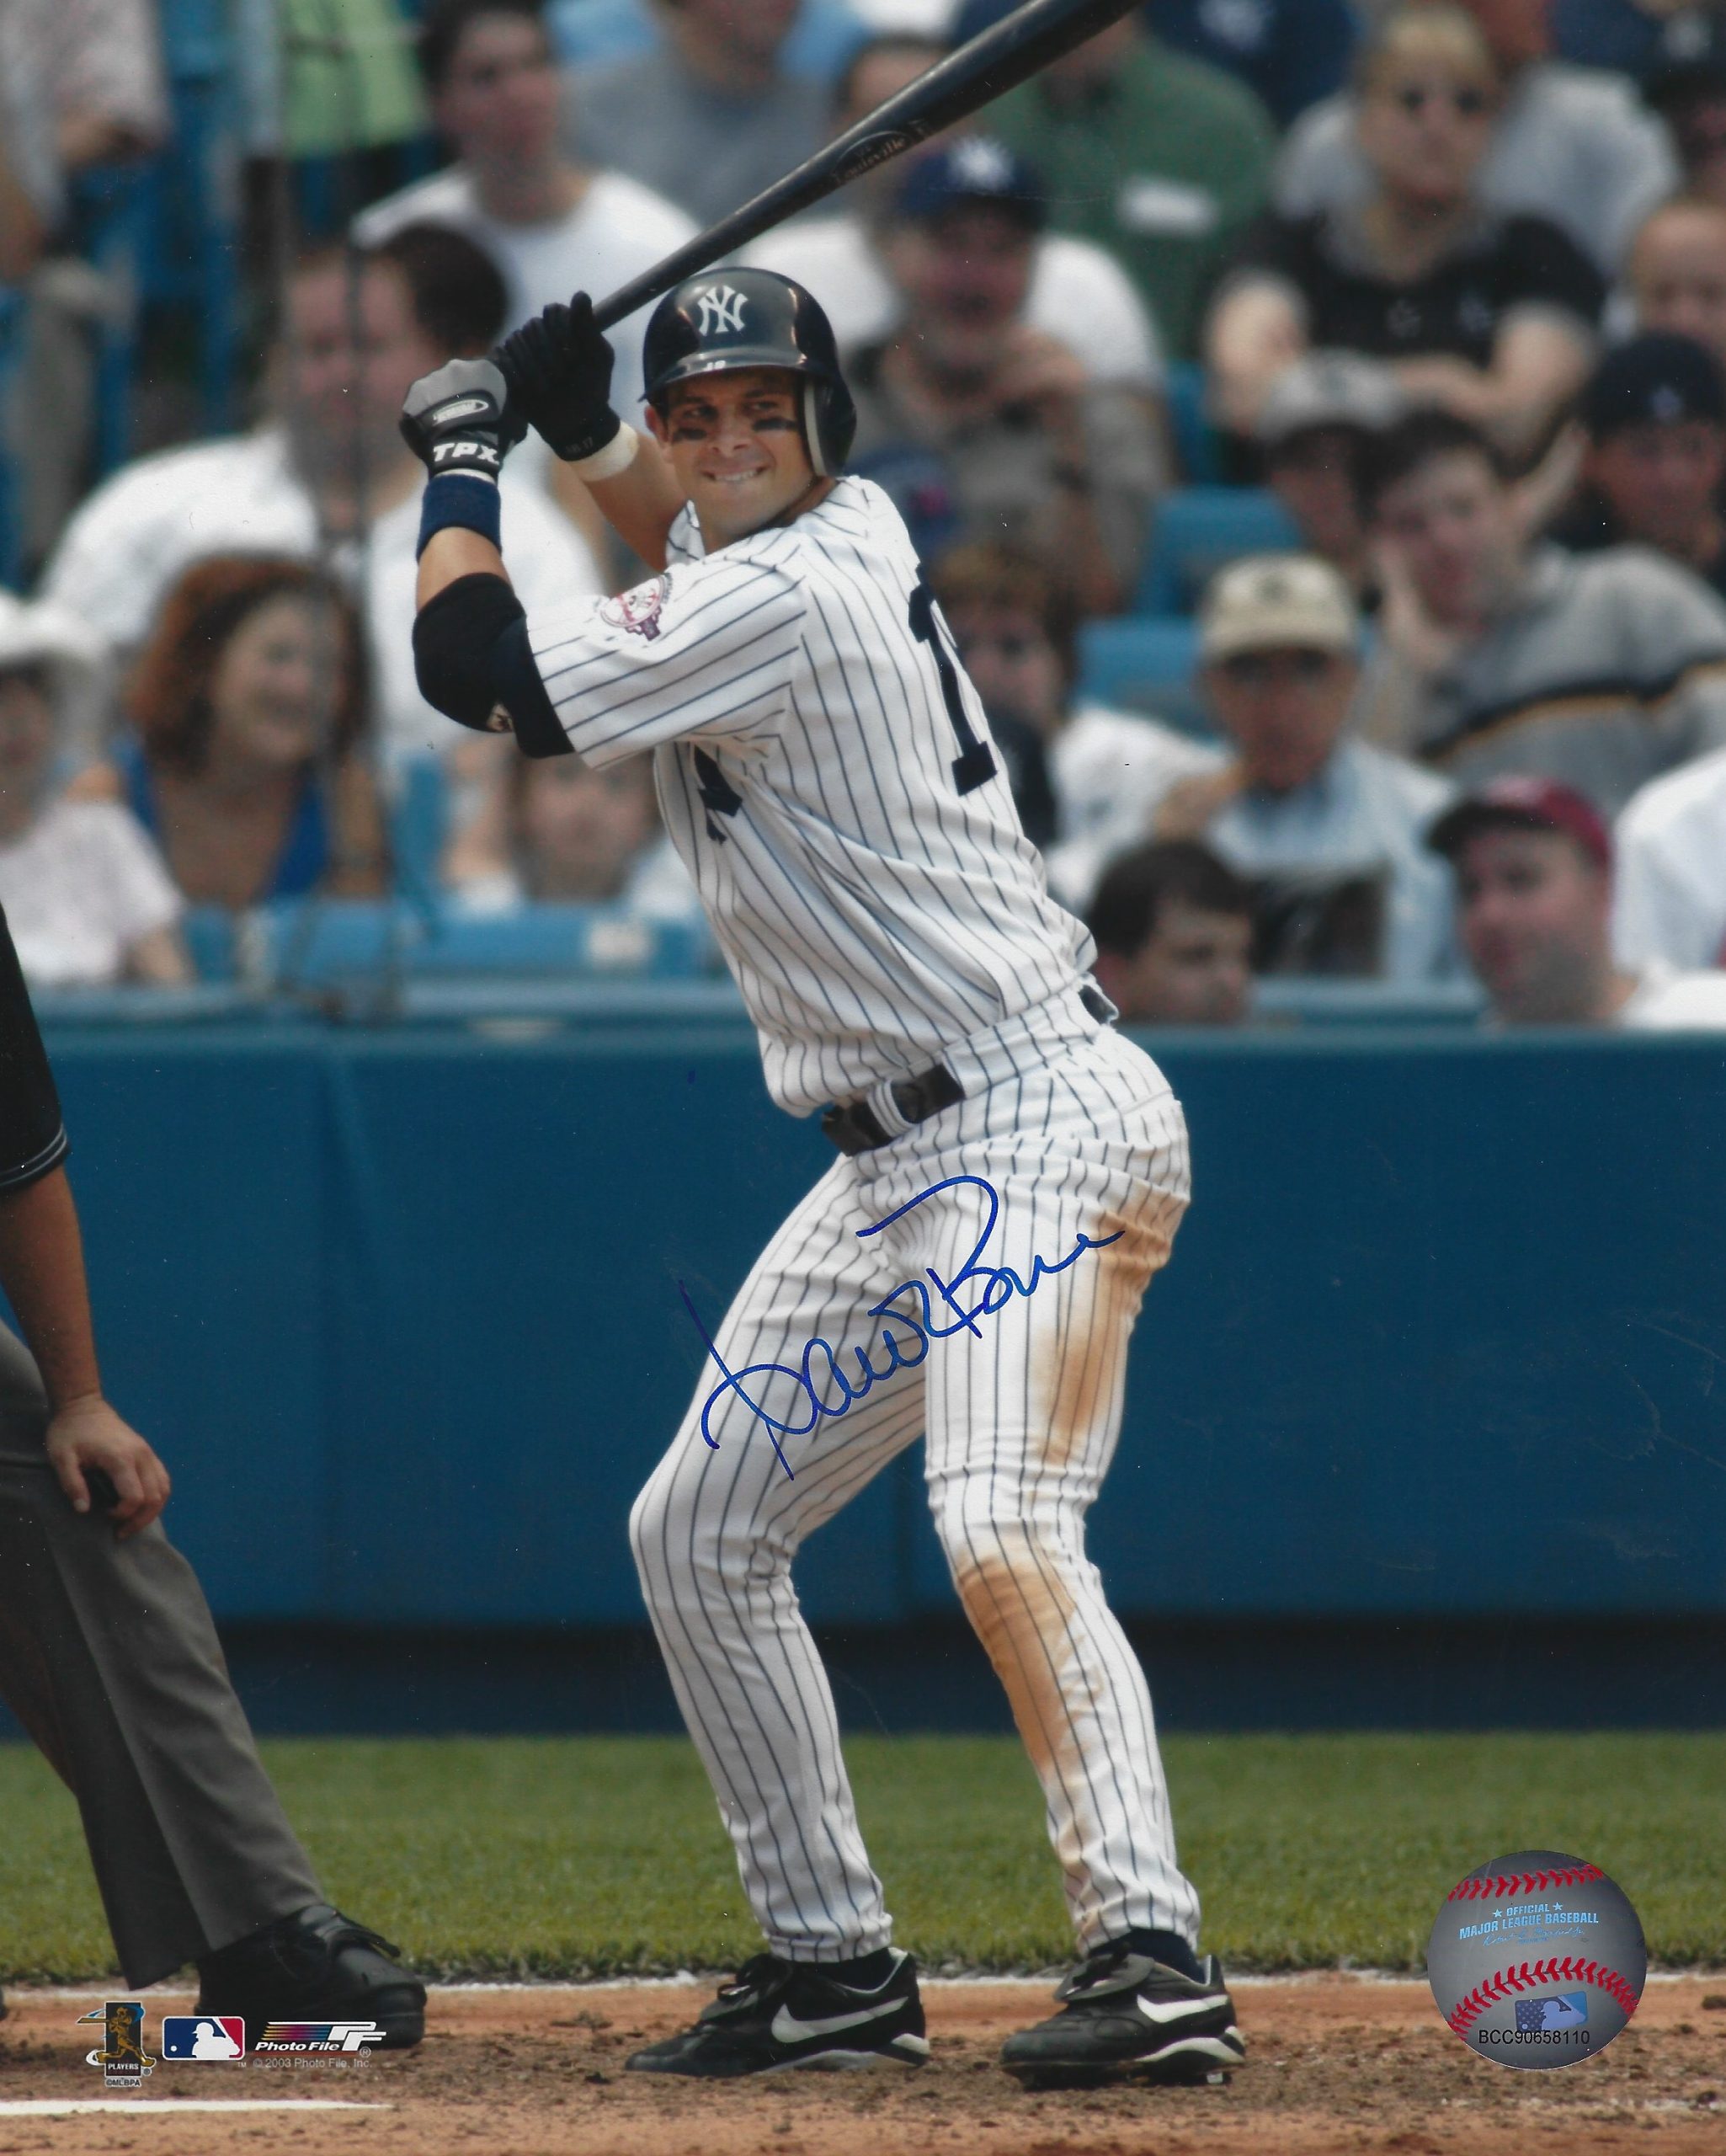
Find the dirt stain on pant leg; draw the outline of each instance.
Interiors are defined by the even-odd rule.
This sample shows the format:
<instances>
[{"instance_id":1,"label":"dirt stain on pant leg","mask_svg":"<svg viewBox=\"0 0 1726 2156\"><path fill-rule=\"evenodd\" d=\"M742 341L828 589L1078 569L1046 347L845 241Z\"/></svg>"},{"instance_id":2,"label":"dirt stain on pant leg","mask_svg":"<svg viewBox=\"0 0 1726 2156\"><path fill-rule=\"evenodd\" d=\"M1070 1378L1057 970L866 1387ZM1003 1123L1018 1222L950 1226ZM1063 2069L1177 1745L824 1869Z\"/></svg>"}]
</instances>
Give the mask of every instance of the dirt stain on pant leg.
<instances>
[{"instance_id":1,"label":"dirt stain on pant leg","mask_svg":"<svg viewBox=\"0 0 1726 2156\"><path fill-rule=\"evenodd\" d=\"M956 1584L967 1614L1007 1694L1019 1733L1047 1798L1061 1822L1054 1849L1072 1892L1086 1882L1070 1792L1085 1773L1079 1741L1068 1712L1067 1680L1072 1673L1075 1603L1054 1556L1024 1522L993 1522L987 1530L994 1547L954 1553L952 1561ZM1065 1791L1057 1810L1053 1800Z\"/></svg>"},{"instance_id":2,"label":"dirt stain on pant leg","mask_svg":"<svg viewBox=\"0 0 1726 2156\"><path fill-rule=\"evenodd\" d=\"M1042 1463L1052 1469L1063 1466L1077 1452L1081 1458L1119 1396L1132 1331L1151 1277L1167 1261L1182 1207L1159 1193L1131 1209L1106 1209L1085 1231L1103 1246L1084 1255L1074 1266L1065 1305L1066 1321L1039 1339L1032 1367L1031 1428L1047 1431Z\"/></svg>"}]
</instances>

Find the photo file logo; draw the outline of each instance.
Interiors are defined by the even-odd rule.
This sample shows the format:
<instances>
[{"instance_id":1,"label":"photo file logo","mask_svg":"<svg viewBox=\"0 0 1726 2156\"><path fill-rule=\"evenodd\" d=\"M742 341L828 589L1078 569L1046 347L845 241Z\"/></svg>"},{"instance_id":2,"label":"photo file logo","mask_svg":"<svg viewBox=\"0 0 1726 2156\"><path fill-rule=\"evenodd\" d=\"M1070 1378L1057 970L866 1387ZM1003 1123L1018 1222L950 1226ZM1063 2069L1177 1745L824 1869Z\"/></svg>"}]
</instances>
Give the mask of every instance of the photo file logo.
<instances>
[{"instance_id":1,"label":"photo file logo","mask_svg":"<svg viewBox=\"0 0 1726 2156\"><path fill-rule=\"evenodd\" d=\"M310 2022L274 2020L268 2022L254 2048L258 2052L360 2054L368 2045L382 2043L386 2031L374 2021Z\"/></svg>"}]
</instances>

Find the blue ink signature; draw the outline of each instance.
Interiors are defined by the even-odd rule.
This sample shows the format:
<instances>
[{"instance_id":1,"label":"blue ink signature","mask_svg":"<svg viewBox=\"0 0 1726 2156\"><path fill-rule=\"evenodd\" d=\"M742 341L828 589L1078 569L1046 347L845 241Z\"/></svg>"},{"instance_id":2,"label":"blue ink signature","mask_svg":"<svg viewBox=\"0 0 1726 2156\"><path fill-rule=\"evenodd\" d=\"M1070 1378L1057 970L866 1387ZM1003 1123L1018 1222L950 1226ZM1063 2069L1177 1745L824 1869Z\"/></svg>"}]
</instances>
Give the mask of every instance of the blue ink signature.
<instances>
[{"instance_id":1,"label":"blue ink signature","mask_svg":"<svg viewBox=\"0 0 1726 2156\"><path fill-rule=\"evenodd\" d=\"M715 1409L733 1394L767 1429L777 1458L787 1477L796 1479L779 1439L811 1435L823 1418L837 1419L867 1395L876 1384L925 1360L930 1342L966 1330L981 1337L980 1318L994 1315L1015 1295L1029 1298L1046 1277L1065 1271L1086 1252L1119 1241L1126 1230L1097 1240L1080 1232L1076 1246L1065 1257L1052 1262L1034 1254L1028 1278L1021 1278L1011 1267L983 1266L979 1261L999 1216L999 1194L985 1178L961 1175L936 1182L877 1222L856 1231L860 1239L876 1235L944 1190L969 1184L984 1193L988 1202L987 1218L963 1266L950 1282L930 1267L923 1278L902 1282L866 1313L882 1320L877 1364L864 1345L837 1349L819 1336L806 1342L800 1366L764 1362L734 1373L729 1369L681 1280L677 1283L681 1299L724 1377L703 1404L701 1428L708 1447L720 1449L709 1425ZM796 1422L775 1416L746 1390L746 1380L787 1377L807 1401L807 1419ZM982 1285L981 1299L967 1309L957 1291L976 1283ZM945 1311L954 1313L951 1323L939 1322L930 1288ZM903 1295L915 1299L915 1313L895 1306ZM856 1377L848 1375L844 1359L847 1353L856 1359ZM825 1396L835 1385L840 1396L835 1406Z\"/></svg>"}]
</instances>

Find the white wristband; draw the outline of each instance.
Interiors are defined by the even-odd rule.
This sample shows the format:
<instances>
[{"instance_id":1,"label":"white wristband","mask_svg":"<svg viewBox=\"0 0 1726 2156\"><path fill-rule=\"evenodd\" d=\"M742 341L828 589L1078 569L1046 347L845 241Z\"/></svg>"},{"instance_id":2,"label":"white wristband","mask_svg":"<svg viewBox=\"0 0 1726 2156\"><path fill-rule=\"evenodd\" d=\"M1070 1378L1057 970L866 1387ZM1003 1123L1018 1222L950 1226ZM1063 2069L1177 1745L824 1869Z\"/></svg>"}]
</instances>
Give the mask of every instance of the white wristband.
<instances>
[{"instance_id":1,"label":"white wristband","mask_svg":"<svg viewBox=\"0 0 1726 2156\"><path fill-rule=\"evenodd\" d=\"M571 461L570 470L583 482L602 481L621 474L635 460L640 447L640 435L626 423L621 423L617 434L604 448L584 458Z\"/></svg>"}]
</instances>

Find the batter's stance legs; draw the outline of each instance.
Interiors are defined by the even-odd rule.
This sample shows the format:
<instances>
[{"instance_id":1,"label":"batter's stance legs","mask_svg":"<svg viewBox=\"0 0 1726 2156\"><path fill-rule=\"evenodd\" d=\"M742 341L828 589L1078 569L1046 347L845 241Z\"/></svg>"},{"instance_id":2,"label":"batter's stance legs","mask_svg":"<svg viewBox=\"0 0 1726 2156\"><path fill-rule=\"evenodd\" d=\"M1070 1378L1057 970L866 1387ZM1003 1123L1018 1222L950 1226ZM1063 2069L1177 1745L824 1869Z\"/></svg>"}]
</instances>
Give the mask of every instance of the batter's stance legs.
<instances>
[{"instance_id":1,"label":"batter's stance legs","mask_svg":"<svg viewBox=\"0 0 1726 2156\"><path fill-rule=\"evenodd\" d=\"M894 1146L836 1163L775 1235L715 1337L727 1369L802 1367L811 1340L842 1350L879 1342L883 1320L871 1307L930 1269L957 1281L994 1210L987 1262L1036 1289L1008 1296L807 1436L780 1435L796 1479L786 1477L758 1406L792 1425L808 1420L808 1396L788 1377L754 1377L739 1390L711 1359L683 1429L636 1505L631 1532L645 1596L684 1714L712 1779L754 1912L774 1953L794 1962L841 1962L886 1945L889 1923L857 1829L829 1688L791 1583L791 1563L801 1540L925 1428L934 1520L967 1610L1002 1679L1041 1782L1082 1951L1134 1931L1196 1943L1198 1900L1176 1865L1168 1801L1145 1681L1084 1550L1083 1526L1120 1432L1126 1349L1146 1283L1165 1258L1186 1198L1186 1139L1178 1107L1147 1058L1110 1034L1070 1059L954 1111L945 1155ZM865 1240L858 1231L904 1208L895 1226Z\"/></svg>"}]
</instances>

